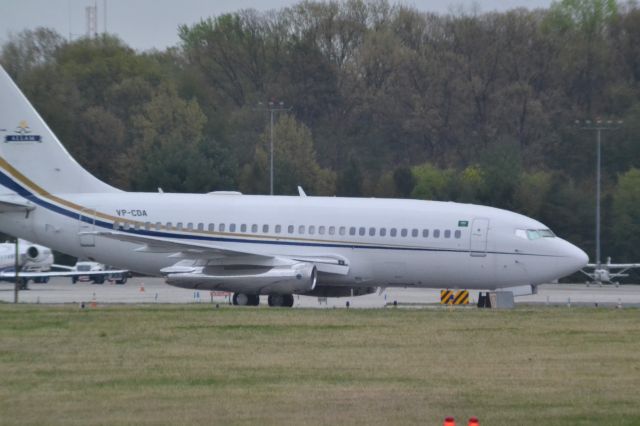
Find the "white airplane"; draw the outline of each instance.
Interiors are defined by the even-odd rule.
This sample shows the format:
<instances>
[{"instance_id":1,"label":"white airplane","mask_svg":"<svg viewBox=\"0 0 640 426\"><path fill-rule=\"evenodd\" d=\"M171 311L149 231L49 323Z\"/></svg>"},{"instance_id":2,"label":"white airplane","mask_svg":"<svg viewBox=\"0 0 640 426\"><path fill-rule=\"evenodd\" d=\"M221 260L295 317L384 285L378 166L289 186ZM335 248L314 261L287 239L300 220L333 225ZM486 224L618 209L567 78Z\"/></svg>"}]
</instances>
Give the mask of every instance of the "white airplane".
<instances>
[{"instance_id":1,"label":"white airplane","mask_svg":"<svg viewBox=\"0 0 640 426\"><path fill-rule=\"evenodd\" d=\"M592 280L586 284L598 284L600 287L604 284L614 284L616 287L620 285L618 281L613 281L614 279L626 277L630 274L626 273L631 269L640 268L640 264L636 263L611 263L611 259L609 256L605 264L590 263L583 269L580 271ZM584 269L593 269L593 272L588 272Z\"/></svg>"},{"instance_id":2,"label":"white airplane","mask_svg":"<svg viewBox=\"0 0 640 426\"><path fill-rule=\"evenodd\" d=\"M27 289L29 280L33 280L36 283L47 283L51 277L74 277L95 276L104 279L105 272L99 273L95 271L80 271L70 266L55 264L53 254L50 248L35 244L25 240L19 240L18 247L18 261L17 261L20 289ZM16 277L16 250L15 243L0 243L0 281L14 282ZM112 273L124 273L128 271L115 271Z\"/></svg>"},{"instance_id":3,"label":"white airplane","mask_svg":"<svg viewBox=\"0 0 640 426\"><path fill-rule=\"evenodd\" d=\"M167 284L185 288L232 291L235 305L257 305L260 295L267 295L270 306L293 306L293 294L335 297L373 293L379 287L409 287L485 289L532 286L574 273L586 265L588 256L580 249L553 234L544 224L522 215L495 208L468 204L415 200L295 196L251 196L228 191L205 194L139 193L123 192L99 180L82 168L68 153L3 69L0 73L0 231L45 244L65 253L146 274L166 277Z\"/></svg>"},{"instance_id":4,"label":"white airplane","mask_svg":"<svg viewBox=\"0 0 640 426\"><path fill-rule=\"evenodd\" d=\"M54 262L54 258L52 252L49 248L28 242L24 240L20 240L18 246L18 267L21 273L27 274L22 276L22 288L26 288L28 280L32 279L36 282L46 283L49 279L47 272L51 271ZM0 243L0 280L10 280L15 278L16 258L16 254L15 243Z\"/></svg>"}]
</instances>

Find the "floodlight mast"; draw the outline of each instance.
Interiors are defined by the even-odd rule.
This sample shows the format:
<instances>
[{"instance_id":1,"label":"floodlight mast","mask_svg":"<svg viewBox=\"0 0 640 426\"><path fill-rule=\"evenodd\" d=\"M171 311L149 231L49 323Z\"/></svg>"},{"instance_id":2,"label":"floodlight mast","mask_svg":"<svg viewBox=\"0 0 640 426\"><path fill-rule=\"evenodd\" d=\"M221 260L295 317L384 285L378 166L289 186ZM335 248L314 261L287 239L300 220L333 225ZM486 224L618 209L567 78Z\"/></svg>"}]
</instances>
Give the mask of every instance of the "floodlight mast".
<instances>
[{"instance_id":1,"label":"floodlight mast","mask_svg":"<svg viewBox=\"0 0 640 426\"><path fill-rule=\"evenodd\" d=\"M274 112L282 112L291 110L291 107L287 108L284 107L284 102L280 101L277 105L274 101L269 101L265 107L262 102L258 102L258 108L270 112L270 195L274 195L274 141L273 137L274 133Z\"/></svg>"},{"instance_id":2,"label":"floodlight mast","mask_svg":"<svg viewBox=\"0 0 640 426\"><path fill-rule=\"evenodd\" d=\"M595 221L596 257L595 261L596 265L596 269L601 269L601 249L600 238L601 228L600 224L601 220L601 210L600 206L601 202L601 134L603 130L617 130L622 126L623 122L622 120L606 120L597 119L593 120L576 120L575 124L586 130L596 130L596 206Z\"/></svg>"}]
</instances>

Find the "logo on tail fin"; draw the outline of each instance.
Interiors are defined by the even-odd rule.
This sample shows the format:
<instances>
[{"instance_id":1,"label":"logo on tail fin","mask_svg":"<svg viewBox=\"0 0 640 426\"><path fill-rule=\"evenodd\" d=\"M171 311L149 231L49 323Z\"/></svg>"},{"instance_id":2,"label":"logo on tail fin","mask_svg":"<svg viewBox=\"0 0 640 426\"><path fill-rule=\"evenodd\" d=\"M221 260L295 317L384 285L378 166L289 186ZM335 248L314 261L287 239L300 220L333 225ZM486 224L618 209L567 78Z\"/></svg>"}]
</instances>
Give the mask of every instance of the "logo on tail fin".
<instances>
[{"instance_id":1,"label":"logo on tail fin","mask_svg":"<svg viewBox=\"0 0 640 426\"><path fill-rule=\"evenodd\" d=\"M42 139L40 135L30 135L31 131L26 120L22 120L18 125L15 130L13 135L9 135L5 136L5 143L14 142L42 142Z\"/></svg>"}]
</instances>

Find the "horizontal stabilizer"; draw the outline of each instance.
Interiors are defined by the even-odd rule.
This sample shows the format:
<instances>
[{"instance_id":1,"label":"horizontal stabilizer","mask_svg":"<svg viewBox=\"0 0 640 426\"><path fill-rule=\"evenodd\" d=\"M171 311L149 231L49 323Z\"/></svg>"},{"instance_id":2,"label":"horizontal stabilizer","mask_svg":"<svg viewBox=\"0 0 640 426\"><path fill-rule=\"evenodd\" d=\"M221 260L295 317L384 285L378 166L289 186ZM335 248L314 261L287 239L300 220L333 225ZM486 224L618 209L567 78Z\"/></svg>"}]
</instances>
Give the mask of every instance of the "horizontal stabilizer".
<instances>
[{"instance_id":1,"label":"horizontal stabilizer","mask_svg":"<svg viewBox=\"0 0 640 426\"><path fill-rule=\"evenodd\" d=\"M2 200L0 203L0 213L21 212L27 212L31 211L35 209L35 205L27 202L18 202Z\"/></svg>"}]
</instances>

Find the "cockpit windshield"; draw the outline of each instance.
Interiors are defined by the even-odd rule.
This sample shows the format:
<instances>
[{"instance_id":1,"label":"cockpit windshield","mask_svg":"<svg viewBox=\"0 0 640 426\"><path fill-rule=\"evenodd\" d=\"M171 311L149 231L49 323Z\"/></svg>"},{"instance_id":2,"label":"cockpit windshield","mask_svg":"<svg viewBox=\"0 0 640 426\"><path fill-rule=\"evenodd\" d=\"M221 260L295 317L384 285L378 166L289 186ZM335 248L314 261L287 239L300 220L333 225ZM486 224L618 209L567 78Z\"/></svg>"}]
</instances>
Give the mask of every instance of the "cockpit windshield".
<instances>
[{"instance_id":1,"label":"cockpit windshield","mask_svg":"<svg viewBox=\"0 0 640 426\"><path fill-rule=\"evenodd\" d=\"M521 238L531 240L536 240L542 238L554 238L555 234L551 230L547 229L537 229L539 230L529 229L526 230L522 229L515 229L515 235Z\"/></svg>"}]
</instances>

